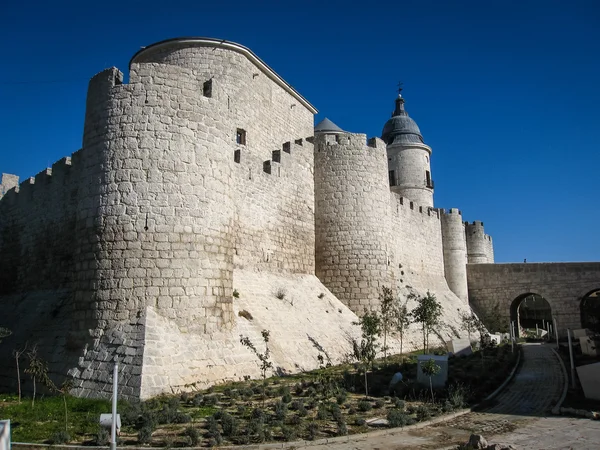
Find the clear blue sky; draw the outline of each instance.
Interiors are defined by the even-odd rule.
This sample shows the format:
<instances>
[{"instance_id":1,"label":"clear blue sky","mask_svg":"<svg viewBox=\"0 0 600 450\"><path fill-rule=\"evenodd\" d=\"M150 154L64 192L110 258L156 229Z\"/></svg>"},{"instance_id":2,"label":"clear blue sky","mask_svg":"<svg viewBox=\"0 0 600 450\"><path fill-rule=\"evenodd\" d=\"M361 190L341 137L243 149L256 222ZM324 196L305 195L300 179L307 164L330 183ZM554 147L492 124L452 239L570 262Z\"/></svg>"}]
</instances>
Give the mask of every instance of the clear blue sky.
<instances>
[{"instance_id":1,"label":"clear blue sky","mask_svg":"<svg viewBox=\"0 0 600 450\"><path fill-rule=\"evenodd\" d=\"M433 148L432 163L436 207L460 207L466 221L482 220L495 241L496 262L579 261L600 260L598 178L600 159L600 1L467 1L427 0L376 2L322 1L220 1L124 1L101 2L59 1L2 2L0 8L0 38L3 61L0 76L0 171L28 177L80 147L88 78L106 67L117 66L126 73L129 59L139 48L164 39L181 36L206 36L231 40L249 47L320 110L317 120L327 116L344 129L378 137L392 110L398 81L403 80L407 110L419 125L426 141Z\"/></svg>"}]
</instances>

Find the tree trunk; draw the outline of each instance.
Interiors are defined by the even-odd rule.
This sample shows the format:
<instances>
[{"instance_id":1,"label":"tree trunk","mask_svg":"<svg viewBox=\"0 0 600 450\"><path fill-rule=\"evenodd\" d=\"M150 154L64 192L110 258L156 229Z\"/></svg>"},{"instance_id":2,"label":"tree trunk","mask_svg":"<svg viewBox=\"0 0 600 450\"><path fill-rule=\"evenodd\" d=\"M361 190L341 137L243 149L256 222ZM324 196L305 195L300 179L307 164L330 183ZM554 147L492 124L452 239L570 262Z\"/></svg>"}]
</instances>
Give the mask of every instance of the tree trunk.
<instances>
[{"instance_id":1,"label":"tree trunk","mask_svg":"<svg viewBox=\"0 0 600 450\"><path fill-rule=\"evenodd\" d=\"M401 343L400 348L401 361L403 361L403 332L401 332L400 335L400 339Z\"/></svg>"},{"instance_id":2,"label":"tree trunk","mask_svg":"<svg viewBox=\"0 0 600 450\"><path fill-rule=\"evenodd\" d=\"M365 367L365 396L368 397L368 385L367 374L367 370Z\"/></svg>"},{"instance_id":3,"label":"tree trunk","mask_svg":"<svg viewBox=\"0 0 600 450\"><path fill-rule=\"evenodd\" d=\"M384 353L384 366L387 366L387 327L384 327L384 347L383 345Z\"/></svg>"},{"instance_id":4,"label":"tree trunk","mask_svg":"<svg viewBox=\"0 0 600 450\"><path fill-rule=\"evenodd\" d=\"M33 391L32 404L32 408L34 407L36 392L36 378L34 375L33 380Z\"/></svg>"},{"instance_id":5,"label":"tree trunk","mask_svg":"<svg viewBox=\"0 0 600 450\"><path fill-rule=\"evenodd\" d=\"M19 360L19 356L21 356L17 353L15 357L16 361L17 374L18 388L18 400L20 404L21 402L21 388L20 375Z\"/></svg>"},{"instance_id":6,"label":"tree trunk","mask_svg":"<svg viewBox=\"0 0 600 450\"><path fill-rule=\"evenodd\" d=\"M425 326L423 325L422 331L423 331L423 344L424 349L423 350L425 355L427 353L427 349L426 338Z\"/></svg>"},{"instance_id":7,"label":"tree trunk","mask_svg":"<svg viewBox=\"0 0 600 450\"><path fill-rule=\"evenodd\" d=\"M434 397L433 389L432 384L432 378L431 376L429 377L430 383L430 387L432 398L432 403L434 403L435 402Z\"/></svg>"},{"instance_id":8,"label":"tree trunk","mask_svg":"<svg viewBox=\"0 0 600 450\"><path fill-rule=\"evenodd\" d=\"M65 410L65 430L68 434L68 413L67 406L66 395L67 394L63 393L63 397Z\"/></svg>"}]
</instances>

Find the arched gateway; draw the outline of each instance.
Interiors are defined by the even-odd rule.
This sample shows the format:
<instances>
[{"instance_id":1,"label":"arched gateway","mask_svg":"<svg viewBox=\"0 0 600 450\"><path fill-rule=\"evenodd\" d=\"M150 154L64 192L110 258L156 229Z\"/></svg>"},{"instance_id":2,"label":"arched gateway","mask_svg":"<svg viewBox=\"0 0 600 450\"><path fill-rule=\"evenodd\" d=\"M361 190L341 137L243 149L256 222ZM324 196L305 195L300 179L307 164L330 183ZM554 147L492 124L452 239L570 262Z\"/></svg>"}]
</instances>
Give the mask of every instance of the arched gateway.
<instances>
[{"instance_id":1,"label":"arched gateway","mask_svg":"<svg viewBox=\"0 0 600 450\"><path fill-rule=\"evenodd\" d=\"M516 320L518 311L521 326L528 328L547 320L556 319L560 336L566 336L566 328L575 329L586 327L600 327L600 263L594 262L584 263L528 263L506 264L467 264L469 302L476 311L486 313L498 311L502 321ZM538 297L543 298L543 303Z\"/></svg>"},{"instance_id":2,"label":"arched gateway","mask_svg":"<svg viewBox=\"0 0 600 450\"><path fill-rule=\"evenodd\" d=\"M583 328L587 328L600 333L600 288L590 292L583 297L580 304L581 324Z\"/></svg>"},{"instance_id":3,"label":"arched gateway","mask_svg":"<svg viewBox=\"0 0 600 450\"><path fill-rule=\"evenodd\" d=\"M515 331L518 337L522 336L525 330L533 331L539 329L549 330L549 325L552 324L552 308L546 299L537 293L525 293L514 299L510 307L510 320L516 324Z\"/></svg>"}]
</instances>

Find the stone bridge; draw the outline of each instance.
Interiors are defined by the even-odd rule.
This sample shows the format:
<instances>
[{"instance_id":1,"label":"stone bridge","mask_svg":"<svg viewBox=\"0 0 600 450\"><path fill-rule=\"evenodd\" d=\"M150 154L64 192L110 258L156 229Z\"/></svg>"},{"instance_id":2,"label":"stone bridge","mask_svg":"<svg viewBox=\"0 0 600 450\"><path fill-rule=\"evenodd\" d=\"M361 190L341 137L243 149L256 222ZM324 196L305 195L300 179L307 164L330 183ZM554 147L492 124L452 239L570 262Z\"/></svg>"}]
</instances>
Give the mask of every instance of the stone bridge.
<instances>
[{"instance_id":1,"label":"stone bridge","mask_svg":"<svg viewBox=\"0 0 600 450\"><path fill-rule=\"evenodd\" d=\"M501 264L467 264L469 303L476 312L491 311L498 303L499 312L507 321L516 319L517 308L525 297L536 294L544 298L549 304L552 317L556 318L560 335L566 335L566 328L575 329L582 328L582 322L586 320L582 314L582 304L590 295L597 296L600 289L600 262L583 262L579 263L523 263ZM599 302L600 297L593 300Z\"/></svg>"}]
</instances>

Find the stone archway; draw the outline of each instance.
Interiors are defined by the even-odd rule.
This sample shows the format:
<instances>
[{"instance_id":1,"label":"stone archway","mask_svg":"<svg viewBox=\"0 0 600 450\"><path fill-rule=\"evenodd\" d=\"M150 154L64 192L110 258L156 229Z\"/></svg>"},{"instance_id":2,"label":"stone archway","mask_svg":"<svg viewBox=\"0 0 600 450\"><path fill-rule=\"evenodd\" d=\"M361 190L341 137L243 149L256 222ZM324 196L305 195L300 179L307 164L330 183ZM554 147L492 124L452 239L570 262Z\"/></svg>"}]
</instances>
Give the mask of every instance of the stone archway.
<instances>
[{"instance_id":1,"label":"stone archway","mask_svg":"<svg viewBox=\"0 0 600 450\"><path fill-rule=\"evenodd\" d=\"M550 304L545 298L538 294L533 292L529 292L520 295L513 300L510 307L510 317L511 321L516 323L515 332L517 337L521 337L523 330L529 330L536 331L536 325L538 329L544 329L548 331L548 325L552 323L552 310Z\"/></svg>"},{"instance_id":2,"label":"stone archway","mask_svg":"<svg viewBox=\"0 0 600 450\"><path fill-rule=\"evenodd\" d=\"M600 288L595 290L591 291L583 297L580 303L581 324L582 328L587 328L596 332L600 332Z\"/></svg>"}]
</instances>

